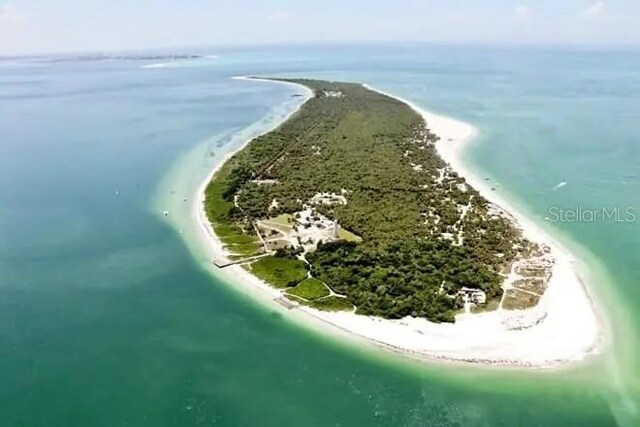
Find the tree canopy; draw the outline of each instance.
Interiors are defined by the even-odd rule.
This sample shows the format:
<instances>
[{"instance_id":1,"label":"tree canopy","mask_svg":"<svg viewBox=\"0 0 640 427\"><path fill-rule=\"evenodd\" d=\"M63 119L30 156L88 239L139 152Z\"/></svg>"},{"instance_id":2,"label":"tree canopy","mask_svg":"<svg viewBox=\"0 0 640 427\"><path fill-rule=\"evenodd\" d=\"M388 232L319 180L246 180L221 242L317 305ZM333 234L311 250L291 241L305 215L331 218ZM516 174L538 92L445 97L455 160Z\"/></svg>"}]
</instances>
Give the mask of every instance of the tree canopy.
<instances>
[{"instance_id":1,"label":"tree canopy","mask_svg":"<svg viewBox=\"0 0 640 427\"><path fill-rule=\"evenodd\" d=\"M403 102L366 88L360 84L293 79L288 80L308 87L316 94L289 119L273 131L256 138L224 164L207 188L206 209L213 226L233 226L239 234L252 234L252 221L298 211L318 192L345 194L347 204L317 205L317 211L339 222L340 226L362 237L361 243L338 241L319 244L316 250L305 255L313 275L355 305L358 313L394 318L410 315L436 321L452 321L461 303L455 294L463 286L482 289L489 299L499 299L502 294L502 272L530 246L508 219L491 212L489 204L439 157L435 149L438 138L419 115ZM270 179L270 186L260 183Z\"/></svg>"}]
</instances>

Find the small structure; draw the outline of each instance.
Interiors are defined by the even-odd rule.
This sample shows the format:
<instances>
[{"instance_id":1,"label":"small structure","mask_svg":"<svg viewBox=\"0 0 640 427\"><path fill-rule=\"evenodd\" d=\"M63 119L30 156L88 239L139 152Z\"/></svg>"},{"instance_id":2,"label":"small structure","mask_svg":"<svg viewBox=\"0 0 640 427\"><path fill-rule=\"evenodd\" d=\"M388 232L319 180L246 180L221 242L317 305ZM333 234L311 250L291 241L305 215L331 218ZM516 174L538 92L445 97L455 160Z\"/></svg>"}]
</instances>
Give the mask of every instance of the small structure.
<instances>
[{"instance_id":1,"label":"small structure","mask_svg":"<svg viewBox=\"0 0 640 427\"><path fill-rule=\"evenodd\" d=\"M460 295L465 303L466 304L467 302L477 304L482 304L486 303L486 296L485 292L479 289L473 288L463 287L458 291L458 295Z\"/></svg>"},{"instance_id":2,"label":"small structure","mask_svg":"<svg viewBox=\"0 0 640 427\"><path fill-rule=\"evenodd\" d=\"M339 228L338 221L336 220L333 221L332 232L332 236L334 239L338 239L339 237Z\"/></svg>"},{"instance_id":3,"label":"small structure","mask_svg":"<svg viewBox=\"0 0 640 427\"><path fill-rule=\"evenodd\" d=\"M321 93L326 97L332 97L339 98L344 96L342 92L340 91L329 91L325 90Z\"/></svg>"}]
</instances>

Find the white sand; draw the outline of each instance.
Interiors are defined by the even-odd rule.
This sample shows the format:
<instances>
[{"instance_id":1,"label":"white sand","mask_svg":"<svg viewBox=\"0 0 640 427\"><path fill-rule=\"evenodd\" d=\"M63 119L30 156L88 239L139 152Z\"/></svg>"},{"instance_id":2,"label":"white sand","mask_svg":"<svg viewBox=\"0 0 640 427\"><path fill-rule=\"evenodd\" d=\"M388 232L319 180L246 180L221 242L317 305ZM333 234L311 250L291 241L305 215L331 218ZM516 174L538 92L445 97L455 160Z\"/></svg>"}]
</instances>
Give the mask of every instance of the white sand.
<instances>
[{"instance_id":1,"label":"white sand","mask_svg":"<svg viewBox=\"0 0 640 427\"><path fill-rule=\"evenodd\" d=\"M455 324L438 324L422 319L408 317L400 320L389 320L343 312L324 312L301 306L288 311L297 319L310 321L314 325L333 325L330 331L353 337L358 336L383 347L432 360L439 360L537 367L551 367L581 360L587 355L596 352L601 342L601 325L586 290L575 271L570 254L532 223L513 209L482 181L468 172L459 159L458 154L464 143L472 139L477 132L471 125L427 112L408 102L401 99L424 117L430 129L442 138L436 147L442 158L485 197L511 214L518 221L526 237L533 241L548 244L556 261L548 288L538 305L532 309L519 311L497 311L479 314L464 314L457 316ZM269 286L239 266L229 266L220 271L238 286L255 291L251 293L263 299L274 300L281 296L281 292ZM211 257L222 258L226 256L221 244L215 236L203 209L205 186L224 162L220 162L199 188L193 214L207 240Z\"/></svg>"}]
</instances>

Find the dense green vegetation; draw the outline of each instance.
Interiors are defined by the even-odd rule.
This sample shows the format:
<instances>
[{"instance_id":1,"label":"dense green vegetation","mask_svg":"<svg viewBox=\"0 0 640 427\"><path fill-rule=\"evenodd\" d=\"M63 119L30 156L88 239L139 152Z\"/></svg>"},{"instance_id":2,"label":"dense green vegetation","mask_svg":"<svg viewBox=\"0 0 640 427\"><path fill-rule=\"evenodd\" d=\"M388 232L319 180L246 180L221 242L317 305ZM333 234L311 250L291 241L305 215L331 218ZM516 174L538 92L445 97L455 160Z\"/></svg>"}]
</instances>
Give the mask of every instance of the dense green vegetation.
<instances>
[{"instance_id":1,"label":"dense green vegetation","mask_svg":"<svg viewBox=\"0 0 640 427\"><path fill-rule=\"evenodd\" d=\"M340 297L336 296L328 296L328 297L317 299L308 304L309 305L314 308L329 311L349 311L353 310L353 306L347 298Z\"/></svg>"},{"instance_id":2,"label":"dense green vegetation","mask_svg":"<svg viewBox=\"0 0 640 427\"><path fill-rule=\"evenodd\" d=\"M456 247L451 250L447 242L412 239L401 242L393 242L383 247L347 242L333 242L322 245L314 252L307 254L307 259L312 263L314 275L329 284L336 293L348 295L350 300L357 308L358 313L384 316L390 318L401 318L405 316L424 317L437 321L452 321L452 311L458 302L449 296L455 293L461 285L484 289L489 298L499 298L502 290L494 285L497 275L482 264L473 260L473 252L466 247ZM450 310L442 311L441 307L450 307ZM442 284L444 292L437 292Z\"/></svg>"},{"instance_id":3,"label":"dense green vegetation","mask_svg":"<svg viewBox=\"0 0 640 427\"><path fill-rule=\"evenodd\" d=\"M297 212L315 194L320 192L343 193L348 201L347 205L317 205L317 211L339 222L341 227L360 237L319 244L315 251L304 254L313 275L347 298L327 297L314 301L317 305L349 307L355 305L358 313L398 318L410 315L437 321L453 321L455 312L462 307L456 292L463 286L483 289L491 302L502 296L500 273L529 246L509 221L488 211L486 201L460 177L450 170L434 150L437 136L430 132L419 115L404 103L356 84L305 80L289 80L310 87L316 93L295 115L275 130L255 139L226 163L207 188L206 209L216 231L224 230L223 241L232 249L236 244L247 253L258 250L253 225L255 221ZM252 265L253 272L278 287L295 286L303 270L302 266L293 267L291 257L266 257ZM271 185L262 185L261 180L271 180Z\"/></svg>"},{"instance_id":4,"label":"dense green vegetation","mask_svg":"<svg viewBox=\"0 0 640 427\"><path fill-rule=\"evenodd\" d=\"M205 209L208 218L211 223L215 233L229 251L238 255L247 256L255 255L259 253L261 248L257 236L253 233L253 228L249 221L245 220L228 196L224 196L227 190L227 179L229 172L229 168L223 167L216 175L208 185L206 190L205 205Z\"/></svg>"},{"instance_id":5,"label":"dense green vegetation","mask_svg":"<svg viewBox=\"0 0 640 427\"><path fill-rule=\"evenodd\" d=\"M279 288L283 288L295 286L307 276L307 265L302 261L298 259L286 257L266 256L251 264L251 272L273 286Z\"/></svg>"},{"instance_id":6,"label":"dense green vegetation","mask_svg":"<svg viewBox=\"0 0 640 427\"><path fill-rule=\"evenodd\" d=\"M304 280L297 285L293 288L287 290L287 293L295 296L310 300L328 296L330 293L328 289L323 282L315 278L311 277Z\"/></svg>"}]
</instances>

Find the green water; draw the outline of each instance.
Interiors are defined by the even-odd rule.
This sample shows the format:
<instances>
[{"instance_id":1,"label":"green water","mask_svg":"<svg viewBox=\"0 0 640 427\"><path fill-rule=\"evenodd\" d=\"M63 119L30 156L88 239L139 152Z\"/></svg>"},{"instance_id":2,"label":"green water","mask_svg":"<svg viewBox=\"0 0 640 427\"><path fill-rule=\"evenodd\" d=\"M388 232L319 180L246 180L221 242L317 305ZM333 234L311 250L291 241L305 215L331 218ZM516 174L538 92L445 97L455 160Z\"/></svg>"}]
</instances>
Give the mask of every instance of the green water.
<instances>
[{"instance_id":1,"label":"green water","mask_svg":"<svg viewBox=\"0 0 640 427\"><path fill-rule=\"evenodd\" d=\"M110 63L47 63L22 60L0 61L0 425L129 425L402 425L635 425L640 401L639 316L634 310L640 302L640 225L607 222L582 224L544 222L549 206L640 205L640 152L638 55L626 52L470 49L458 47L361 46L321 48L268 48L221 51L219 59L179 64L171 68L145 69L135 60ZM211 271L188 209L195 190L213 164L252 135L268 127L296 105L295 88L229 79L244 74L284 75L364 81L430 109L468 121L479 128L480 136L465 153L465 160L477 173L502 183L499 190L521 210L559 238L580 259L580 270L608 321L606 351L576 367L554 373L420 363L304 327L278 308L265 305ZM551 189L562 180L568 184L557 191Z\"/></svg>"}]
</instances>

